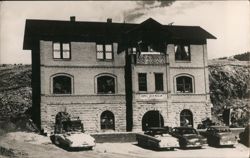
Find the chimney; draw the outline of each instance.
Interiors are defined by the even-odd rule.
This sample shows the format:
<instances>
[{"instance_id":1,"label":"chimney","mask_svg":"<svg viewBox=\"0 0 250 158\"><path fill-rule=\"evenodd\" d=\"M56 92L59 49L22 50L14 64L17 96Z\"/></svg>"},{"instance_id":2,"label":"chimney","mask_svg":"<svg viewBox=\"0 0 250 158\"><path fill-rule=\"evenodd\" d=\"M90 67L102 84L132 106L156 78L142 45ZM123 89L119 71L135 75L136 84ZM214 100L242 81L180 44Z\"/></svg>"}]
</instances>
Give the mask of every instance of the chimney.
<instances>
[{"instance_id":1,"label":"chimney","mask_svg":"<svg viewBox=\"0 0 250 158\"><path fill-rule=\"evenodd\" d=\"M76 17L74 16L70 16L70 20L71 22L75 22Z\"/></svg>"},{"instance_id":2,"label":"chimney","mask_svg":"<svg viewBox=\"0 0 250 158\"><path fill-rule=\"evenodd\" d=\"M107 21L107 23L112 23L112 18L108 18Z\"/></svg>"}]
</instances>

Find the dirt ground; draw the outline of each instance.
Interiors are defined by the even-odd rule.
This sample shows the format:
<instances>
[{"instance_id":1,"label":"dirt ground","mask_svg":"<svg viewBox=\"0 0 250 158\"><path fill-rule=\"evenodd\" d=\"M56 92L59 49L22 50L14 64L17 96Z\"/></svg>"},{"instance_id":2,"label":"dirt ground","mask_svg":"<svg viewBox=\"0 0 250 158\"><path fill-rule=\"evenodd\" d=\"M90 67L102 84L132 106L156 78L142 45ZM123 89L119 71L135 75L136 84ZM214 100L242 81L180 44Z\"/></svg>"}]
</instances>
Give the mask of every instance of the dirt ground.
<instances>
[{"instance_id":1,"label":"dirt ground","mask_svg":"<svg viewBox=\"0 0 250 158\"><path fill-rule=\"evenodd\" d=\"M237 158L249 158L249 149L242 144L238 144L233 148L217 148L205 146L201 149L183 150L179 149L175 149L175 151L154 151L146 149L140 147L135 143L98 143L92 151L85 151L69 152L62 149L52 144L51 143L48 137L45 137L34 133L18 132L14 132L6 135L0 138L0 158L13 157L20 157L27 158L25 157L34 158L52 158L56 157L65 158L71 157L78 158L82 157L95 158L143 158L141 157L150 158L161 158L165 157L178 158Z\"/></svg>"}]
</instances>

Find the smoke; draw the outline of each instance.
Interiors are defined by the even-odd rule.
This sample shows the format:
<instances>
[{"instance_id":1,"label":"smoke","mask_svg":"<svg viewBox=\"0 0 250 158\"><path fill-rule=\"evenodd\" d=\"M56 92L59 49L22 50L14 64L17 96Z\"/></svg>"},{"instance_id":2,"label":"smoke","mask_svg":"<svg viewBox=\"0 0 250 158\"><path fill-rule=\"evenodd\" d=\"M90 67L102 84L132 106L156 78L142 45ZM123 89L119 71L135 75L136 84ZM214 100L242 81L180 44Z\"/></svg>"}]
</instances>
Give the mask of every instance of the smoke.
<instances>
[{"instance_id":1,"label":"smoke","mask_svg":"<svg viewBox=\"0 0 250 158\"><path fill-rule=\"evenodd\" d=\"M168 7L172 5L175 1L176 0L156 0L152 1L136 1L136 7L132 9L128 10L124 12L124 21L127 22L133 22L137 19L141 17L146 14L146 13L152 9L157 8L164 7Z\"/></svg>"}]
</instances>

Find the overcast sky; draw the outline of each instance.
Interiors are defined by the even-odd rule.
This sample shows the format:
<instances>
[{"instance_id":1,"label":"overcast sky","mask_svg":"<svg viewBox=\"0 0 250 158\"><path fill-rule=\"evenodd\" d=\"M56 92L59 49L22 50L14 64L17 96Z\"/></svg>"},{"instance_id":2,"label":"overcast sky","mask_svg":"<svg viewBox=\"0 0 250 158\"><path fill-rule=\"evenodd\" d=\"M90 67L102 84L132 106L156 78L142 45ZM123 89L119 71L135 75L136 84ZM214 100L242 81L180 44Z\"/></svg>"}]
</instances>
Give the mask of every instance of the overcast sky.
<instances>
[{"instance_id":1,"label":"overcast sky","mask_svg":"<svg viewBox=\"0 0 250 158\"><path fill-rule=\"evenodd\" d=\"M100 1L96 2L90 1L78 1L72 2L60 1L50 2L46 1L34 2L29 1L25 2L17 2L5 1L0 3L0 63L31 63L31 52L22 50L25 21L27 19L40 19L63 20L69 20L69 16L76 16L76 21L106 21L107 18L112 18L114 22L130 22L139 23L150 17L153 18L162 24L168 24L174 21L174 25L191 25L200 26L218 38L215 40L208 40L208 59L225 56L229 56L240 53L243 53L250 50L250 6L249 1L182 1L158 2L110 1Z\"/></svg>"}]
</instances>

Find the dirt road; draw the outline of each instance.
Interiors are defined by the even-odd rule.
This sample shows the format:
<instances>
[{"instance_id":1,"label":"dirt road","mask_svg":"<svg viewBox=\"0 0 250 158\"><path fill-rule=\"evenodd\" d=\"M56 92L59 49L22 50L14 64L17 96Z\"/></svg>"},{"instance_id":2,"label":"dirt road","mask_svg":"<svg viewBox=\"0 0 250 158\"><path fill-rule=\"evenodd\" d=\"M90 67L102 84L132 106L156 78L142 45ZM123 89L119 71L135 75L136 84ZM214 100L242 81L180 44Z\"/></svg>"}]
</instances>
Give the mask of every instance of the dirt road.
<instances>
[{"instance_id":1,"label":"dirt road","mask_svg":"<svg viewBox=\"0 0 250 158\"><path fill-rule=\"evenodd\" d=\"M97 144L95 148L91 151L68 152L50 143L50 140L46 137L41 136L32 134L32 136L25 137L27 134L18 133L13 135L5 137L0 138L0 147L6 149L10 149L17 157L42 158L56 158L54 157L67 158L71 157L78 158L86 157L89 158L143 158L141 157L150 158L161 158L165 157L178 158L249 158L249 152L248 148L241 144L237 144L234 148L217 148L206 146L201 149L185 150L177 149L174 151L154 151L146 149L140 147L135 143L107 143ZM1 153L0 157L1 158Z\"/></svg>"}]
</instances>

